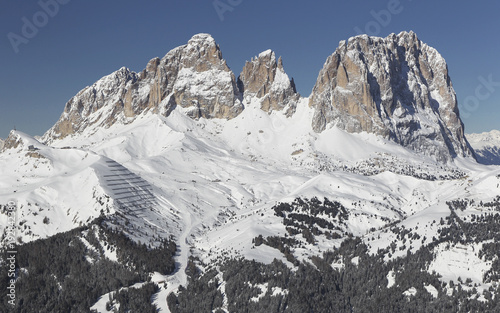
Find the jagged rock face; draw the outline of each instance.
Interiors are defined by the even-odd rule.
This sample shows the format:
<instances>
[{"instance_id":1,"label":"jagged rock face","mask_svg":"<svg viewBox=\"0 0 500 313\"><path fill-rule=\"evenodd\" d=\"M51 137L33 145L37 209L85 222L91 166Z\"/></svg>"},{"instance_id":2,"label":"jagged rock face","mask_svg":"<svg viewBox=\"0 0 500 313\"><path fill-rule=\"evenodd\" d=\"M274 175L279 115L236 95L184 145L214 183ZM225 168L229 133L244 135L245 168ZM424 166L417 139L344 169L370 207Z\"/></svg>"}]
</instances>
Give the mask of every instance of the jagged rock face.
<instances>
[{"instance_id":1,"label":"jagged rock face","mask_svg":"<svg viewBox=\"0 0 500 313\"><path fill-rule=\"evenodd\" d=\"M0 150L1 152L4 146L4 140L0 139Z\"/></svg>"},{"instance_id":2,"label":"jagged rock face","mask_svg":"<svg viewBox=\"0 0 500 313\"><path fill-rule=\"evenodd\" d=\"M178 60L180 65L176 74L176 79L173 85L173 93L172 98L176 104L184 108L189 108L188 114L194 118L204 117L207 118L232 118L236 116L241 112L243 108L238 98L239 92L237 88L235 76L222 58L222 55L219 47L210 35L202 34L198 34L191 39L187 45L173 50L165 57L165 65L170 61ZM172 74L176 70L166 66L166 73Z\"/></svg>"},{"instance_id":3,"label":"jagged rock face","mask_svg":"<svg viewBox=\"0 0 500 313\"><path fill-rule=\"evenodd\" d=\"M349 132L366 132L378 134L419 152L433 157L441 161L447 161L458 155L465 156L474 154L464 136L464 128L459 116L456 96L451 83L445 61L437 51L421 42L413 32L403 32L397 35L393 34L386 38L370 37L364 35L351 38L346 42L342 40L335 53L328 57L324 66L320 72L309 101L310 106L314 107L313 129L317 132L321 132L329 125L334 125Z\"/></svg>"},{"instance_id":4,"label":"jagged rock face","mask_svg":"<svg viewBox=\"0 0 500 313\"><path fill-rule=\"evenodd\" d=\"M342 42L335 52L327 60L319 75L309 100L315 111L312 124L316 133L334 125L349 132L368 132L383 136L418 152L431 156L440 161L447 161L458 155L474 155L464 135L463 125L459 117L456 97L448 73L446 63L436 50L422 43L413 32L404 32L397 35L393 34L385 38L358 36ZM209 34L199 34L192 37L186 45L173 49L163 57L150 60L144 70L137 74L124 67L81 91L67 103L59 120L41 139L46 143L76 133L83 133L86 129L91 133L102 127L108 127L118 122L125 123L131 122L138 115L148 111L167 116L176 108L193 118L233 118L243 111L242 99L258 100L263 111L281 111L288 116L293 115L300 96L284 70L281 58L276 60L275 53L269 50L246 63L237 83L234 75L227 65L218 46Z\"/></svg>"},{"instance_id":5,"label":"jagged rock face","mask_svg":"<svg viewBox=\"0 0 500 313\"><path fill-rule=\"evenodd\" d=\"M267 112L286 109L287 116L292 115L295 111L297 100L301 97L296 91L294 83L284 71L281 57L276 62L275 52L268 50L263 52L257 57L246 63L238 79L238 85L245 99L256 97L261 101L261 109Z\"/></svg>"},{"instance_id":6,"label":"jagged rock face","mask_svg":"<svg viewBox=\"0 0 500 313\"><path fill-rule=\"evenodd\" d=\"M22 139L15 131L10 131L9 135L5 141L2 141L1 147L0 148L0 152L3 152L10 149L15 149L19 147L19 146L23 144Z\"/></svg>"},{"instance_id":7,"label":"jagged rock face","mask_svg":"<svg viewBox=\"0 0 500 313\"><path fill-rule=\"evenodd\" d=\"M103 127L108 127L118 121L126 123L147 110L167 116L177 105L187 109L187 114L193 118L224 118L229 119L238 115L243 109L240 99L235 77L222 57L219 47L211 36L207 34L199 34L192 37L188 44L174 49L165 55L162 59L156 58L149 61L145 69L137 74L126 68L121 69L101 79L91 86L82 90L66 104L64 111L59 120L43 137L43 141L50 141L54 139L63 138L74 133L81 132L90 126Z\"/></svg>"},{"instance_id":8,"label":"jagged rock face","mask_svg":"<svg viewBox=\"0 0 500 313\"><path fill-rule=\"evenodd\" d=\"M137 75L126 68L121 69L101 79L92 85L82 90L75 96L67 102L63 113L58 121L49 132L56 137L64 137L70 134L81 131L85 128L96 123L100 126L110 126L118 119L123 111L131 101L131 95L134 85L137 81Z\"/></svg>"}]
</instances>

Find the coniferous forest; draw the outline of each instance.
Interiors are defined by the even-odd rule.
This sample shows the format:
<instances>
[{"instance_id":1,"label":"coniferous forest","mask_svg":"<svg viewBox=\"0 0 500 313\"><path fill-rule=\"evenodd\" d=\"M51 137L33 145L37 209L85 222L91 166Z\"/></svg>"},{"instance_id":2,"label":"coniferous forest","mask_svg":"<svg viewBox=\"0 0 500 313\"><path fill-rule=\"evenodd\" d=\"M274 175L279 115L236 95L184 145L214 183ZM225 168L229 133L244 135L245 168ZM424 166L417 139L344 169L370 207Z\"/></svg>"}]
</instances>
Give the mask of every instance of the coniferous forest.
<instances>
[{"instance_id":1,"label":"coniferous forest","mask_svg":"<svg viewBox=\"0 0 500 313\"><path fill-rule=\"evenodd\" d=\"M345 232L343 227L350 213L344 206L336 201L298 198L291 203L280 203L273 207L275 215L280 218L287 232L285 236L258 236L253 239L253 246L266 245L279 251L288 262L275 259L270 265L238 257L226 257L208 265L197 257L191 257L187 266L188 284L164 299L172 312L443 312L500 312L499 285L493 283L489 289L478 291L479 286L459 277L459 283L443 281L440 275L427 269L436 256L435 248L443 243L449 245L483 243L478 256L492 262L491 269L484 274L483 281L487 283L498 281L500 274L500 213L483 214L465 221L458 214L472 204L466 200L447 203L451 212L449 217L440 221L439 237L411 252L395 258L386 258L400 249L391 244L373 254L362 239ZM108 294L106 309L111 312L158 312L152 300L159 290L159 286L150 281L149 275L155 271L167 275L174 272L176 247L173 238L163 241L155 247L131 240L126 234L110 227L102 216L86 226L18 246L18 253L15 312L88 312L101 296ZM302 261L294 255L294 250L307 243L314 245L319 235L332 240L341 240L340 246ZM389 225L385 228L402 241L423 240L418 235L403 227ZM6 263L2 262L2 283L8 284ZM479 204L484 207L500 208L499 201ZM0 304L2 313L12 309L5 301Z\"/></svg>"},{"instance_id":2,"label":"coniferous forest","mask_svg":"<svg viewBox=\"0 0 500 313\"><path fill-rule=\"evenodd\" d=\"M173 272L175 268L174 257L176 247L173 241L164 241L159 247L153 248L134 242L121 232L109 228L103 220L99 218L87 226L79 228L47 238L24 244L17 247L18 262L17 266L16 301L15 312L88 312L90 307L104 294L139 283L148 281L148 274L155 271L165 274ZM116 302L120 303L120 312L152 312L156 312L150 297L158 290L154 284L148 283L137 289L122 290L115 295ZM2 266L1 284L8 285L7 267ZM13 308L3 300L0 304L0 312L9 312ZM106 252L116 255L117 260L111 260L105 256Z\"/></svg>"}]
</instances>

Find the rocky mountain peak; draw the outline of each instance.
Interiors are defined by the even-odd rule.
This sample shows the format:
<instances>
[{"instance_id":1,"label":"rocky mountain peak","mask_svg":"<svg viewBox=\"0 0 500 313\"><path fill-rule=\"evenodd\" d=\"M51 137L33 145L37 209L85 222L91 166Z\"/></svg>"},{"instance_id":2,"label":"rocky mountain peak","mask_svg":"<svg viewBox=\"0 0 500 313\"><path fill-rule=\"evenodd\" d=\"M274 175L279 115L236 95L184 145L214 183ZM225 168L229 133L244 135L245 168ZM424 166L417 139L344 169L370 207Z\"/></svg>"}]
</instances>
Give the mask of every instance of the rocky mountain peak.
<instances>
[{"instance_id":1,"label":"rocky mountain peak","mask_svg":"<svg viewBox=\"0 0 500 313\"><path fill-rule=\"evenodd\" d=\"M217 45L214 39L210 34L206 33L200 33L192 36L192 38L188 41L188 45L197 47L204 46L217 46Z\"/></svg>"},{"instance_id":2,"label":"rocky mountain peak","mask_svg":"<svg viewBox=\"0 0 500 313\"><path fill-rule=\"evenodd\" d=\"M174 49L165 56L160 65L164 64L164 74L172 77L173 86L168 84L169 78L163 85L163 89L172 90L167 105L169 111L175 104L187 109L186 113L193 118L232 118L238 115L243 109L239 97L239 92L234 74L229 68L223 58L219 47L211 36L207 34L199 34L192 37L187 45ZM177 65L173 68L171 64Z\"/></svg>"},{"instance_id":3,"label":"rocky mountain peak","mask_svg":"<svg viewBox=\"0 0 500 313\"><path fill-rule=\"evenodd\" d=\"M262 110L269 112L276 110L284 110L286 107L286 113L289 117L295 110L297 101L300 97L296 90L293 82L284 71L282 58L276 59L275 52L271 50L266 50L250 61L247 61L238 79L239 88L245 99L257 98L260 102Z\"/></svg>"},{"instance_id":4,"label":"rocky mountain peak","mask_svg":"<svg viewBox=\"0 0 500 313\"><path fill-rule=\"evenodd\" d=\"M398 34L393 33L388 36L392 38L393 39L397 39L400 46L401 45L410 45L414 43L417 44L421 45L421 41L418 38L416 33L410 30L411 31L403 31Z\"/></svg>"},{"instance_id":5,"label":"rocky mountain peak","mask_svg":"<svg viewBox=\"0 0 500 313\"><path fill-rule=\"evenodd\" d=\"M224 70L229 71L229 69L225 63L224 59L222 57L222 52L210 34L197 34L191 38L186 46L181 47L182 53L181 62L184 67L194 68L197 71L206 71L212 68L208 65L219 67Z\"/></svg>"},{"instance_id":6,"label":"rocky mountain peak","mask_svg":"<svg viewBox=\"0 0 500 313\"><path fill-rule=\"evenodd\" d=\"M19 136L17 135L15 131L10 131L9 135L4 142L3 140L2 142L2 146L0 150L2 152L9 149L16 148L21 144L21 140Z\"/></svg>"},{"instance_id":7,"label":"rocky mountain peak","mask_svg":"<svg viewBox=\"0 0 500 313\"><path fill-rule=\"evenodd\" d=\"M473 156L473 152L464 136L464 128L459 116L456 96L449 77L446 62L438 52L421 41L414 32L401 32L384 38L361 35L340 42L335 52L327 58L309 98L309 104L314 110L312 125L314 131L319 132L334 126L351 133L362 132L374 133L416 151L442 161L447 161L456 156ZM171 50L162 58L152 58L141 73L135 73L124 67L80 91L76 96L69 100L59 120L42 138L46 142L76 133L93 132L102 127L106 128L118 122L129 123L137 116L147 111L166 116L177 109L194 119L203 118L232 119L243 111L243 98L246 103L257 103L264 112L283 111L288 117L294 113L300 96L296 91L294 82L285 72L282 57L277 58L274 51L268 50L262 52L245 64L237 80L223 58L220 48L210 34L196 34L184 45Z\"/></svg>"},{"instance_id":8,"label":"rocky mountain peak","mask_svg":"<svg viewBox=\"0 0 500 313\"><path fill-rule=\"evenodd\" d=\"M319 133L328 127L335 126L350 132L365 132L378 134L411 149L433 157L441 161L446 161L458 155L474 155L464 136L464 128L459 116L456 96L452 86L445 60L436 50L421 42L413 32L403 32L399 34L392 34L385 38L373 37L365 35L353 37L346 41L341 42L335 52L328 57L313 89L309 103L315 110L313 129Z\"/></svg>"},{"instance_id":9,"label":"rocky mountain peak","mask_svg":"<svg viewBox=\"0 0 500 313\"><path fill-rule=\"evenodd\" d=\"M187 44L176 48L167 53L163 58L153 58L147 64L145 69L138 74L131 71L124 67L113 73L102 78L91 86L84 88L66 104L65 109L58 122L44 135L43 140L47 142L87 130L94 131L101 127L108 127L117 122L127 123L143 112L150 111L167 116L177 107L182 107L186 114L193 118L222 118L229 119L234 117L242 111L243 107L239 98L240 94L237 86L235 77L223 58L219 47L211 36L207 34L199 34L192 37Z\"/></svg>"},{"instance_id":10,"label":"rocky mountain peak","mask_svg":"<svg viewBox=\"0 0 500 313\"><path fill-rule=\"evenodd\" d=\"M37 150L39 143L36 139L26 134L16 130L11 130L7 138L3 142L0 138L1 145L0 146L0 152L2 152L11 149Z\"/></svg>"}]
</instances>

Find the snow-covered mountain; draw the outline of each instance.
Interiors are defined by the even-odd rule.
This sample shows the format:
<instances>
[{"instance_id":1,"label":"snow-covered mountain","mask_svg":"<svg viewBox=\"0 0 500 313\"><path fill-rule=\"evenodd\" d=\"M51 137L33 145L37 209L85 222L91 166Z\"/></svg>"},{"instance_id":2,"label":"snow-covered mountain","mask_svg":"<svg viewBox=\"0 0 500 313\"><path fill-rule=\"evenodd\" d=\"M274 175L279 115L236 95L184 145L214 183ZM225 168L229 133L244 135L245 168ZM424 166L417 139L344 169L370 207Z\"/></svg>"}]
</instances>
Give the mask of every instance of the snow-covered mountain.
<instances>
[{"instance_id":1,"label":"snow-covered mountain","mask_svg":"<svg viewBox=\"0 0 500 313\"><path fill-rule=\"evenodd\" d=\"M286 110L288 116L292 115L295 111L300 96L296 91L294 83L284 71L283 64L281 57L277 60L275 54L272 50L266 50L253 59L249 62L247 61L238 79L240 91L247 102L253 97L260 99L261 105L261 109L267 112L274 110Z\"/></svg>"},{"instance_id":2,"label":"snow-covered mountain","mask_svg":"<svg viewBox=\"0 0 500 313\"><path fill-rule=\"evenodd\" d=\"M241 112L242 108L234 74L229 70L218 46L209 34L199 34L192 37L186 45L174 49L166 54L162 59L156 58L149 61L145 69L140 73L135 73L124 67L113 73L101 79L91 86L83 89L66 104L64 111L59 120L44 136L44 141L49 141L70 135L80 133L90 128L94 131L99 128L108 127L117 122L127 123L143 112L150 111L166 116L178 106L186 111L188 115L194 118L231 118Z\"/></svg>"},{"instance_id":3,"label":"snow-covered mountain","mask_svg":"<svg viewBox=\"0 0 500 313\"><path fill-rule=\"evenodd\" d=\"M498 305L499 282L498 215L500 208L500 167L479 164L471 156L466 139L459 136L463 129L445 67L436 51L417 41L411 32L383 38L360 36L345 42L326 63L310 98L301 98L273 51L265 51L247 63L238 79L229 70L213 38L205 34L195 35L187 44L149 62L145 70L138 74L123 68L80 92L67 103L59 121L39 140L16 130L11 132L0 155L0 220L3 247L9 240L7 204L14 199L17 207L16 242L32 244L29 251L39 251L38 245L48 245L53 235L72 230L51 244L65 243L83 255L75 261L79 269L90 267L89 273L127 273L133 278L95 284L97 295L88 292L88 307L104 313L125 303L119 292L141 288L162 312L234 311L283 312L323 311L334 304L321 302L333 298L340 311L366 311L360 306L392 302L389 312L410 304L420 308L423 300L434 311L458 311L457 305ZM370 69L387 62L391 66L385 77L370 79L368 84L394 82L382 99L393 99L394 105L381 102L368 117L369 110L344 111L338 119L333 109L339 102L324 102L327 97L339 93L340 65L333 67L332 58L345 52L349 57L369 60ZM169 239L176 243L175 270L165 270L153 255L154 265L129 257L132 246L121 234L155 254ZM43 272L52 289L67 292L62 286L83 286L71 280L71 275L54 266ZM362 103L357 91L366 91L362 76L369 73L362 69L357 80L345 80L346 102L371 104L371 92ZM378 54L378 48L392 43L406 67L409 90L396 87L403 77L392 53ZM340 121L373 125L372 129L351 129ZM20 272L19 281L28 281L33 259ZM419 69L408 59L423 52ZM413 53L405 52L404 40L412 40ZM420 76L424 60L432 76ZM127 272L135 266L143 270L142 276ZM402 97L416 90L420 99ZM344 73L352 78L358 63ZM147 280L152 280L159 290L147 288ZM319 112L324 112L324 125L319 127ZM379 115L377 108L385 107L387 115ZM20 291L18 296L28 301L28 295ZM65 296L74 303L74 292ZM379 127L395 134L377 131Z\"/></svg>"},{"instance_id":4,"label":"snow-covered mountain","mask_svg":"<svg viewBox=\"0 0 500 313\"><path fill-rule=\"evenodd\" d=\"M309 105L316 110L311 122L314 131L319 133L333 125L350 133L365 132L376 134L442 162L447 162L457 156L474 156L464 135L463 125L459 117L456 97L448 73L446 63L436 50L421 42L413 32L404 32L384 38L360 36L341 42L339 48L327 59L309 99ZM141 73L135 73L123 68L101 79L93 85L82 90L66 104L64 111L59 120L43 137L43 141L48 143L74 134L91 133L102 127L108 127L116 123L130 123L136 116L148 110L167 117L176 107L194 119L205 118L234 118L244 110L243 100L249 102L254 98L259 98L263 111L286 110L288 117L294 113L300 96L296 91L294 83L285 72L281 58L277 60L274 51L268 50L246 63L237 80L223 58L219 47L209 34L198 34L189 40L188 44L174 49L161 58L153 58Z\"/></svg>"},{"instance_id":5,"label":"snow-covered mountain","mask_svg":"<svg viewBox=\"0 0 500 313\"><path fill-rule=\"evenodd\" d=\"M362 36L353 37L346 41L341 41L336 51L327 59L310 96L310 105L315 108L313 126L314 130L320 132L330 125L334 125L349 132L368 132L383 136L423 154L431 155L442 161L458 156L473 156L464 134L464 128L459 116L456 96L452 86L445 60L436 50L421 42L413 32L403 32L397 35L393 34L385 38Z\"/></svg>"},{"instance_id":6,"label":"snow-covered mountain","mask_svg":"<svg viewBox=\"0 0 500 313\"><path fill-rule=\"evenodd\" d=\"M466 134L468 140L475 151L478 162L489 165L500 165L500 131L496 130L491 131L478 134Z\"/></svg>"}]
</instances>

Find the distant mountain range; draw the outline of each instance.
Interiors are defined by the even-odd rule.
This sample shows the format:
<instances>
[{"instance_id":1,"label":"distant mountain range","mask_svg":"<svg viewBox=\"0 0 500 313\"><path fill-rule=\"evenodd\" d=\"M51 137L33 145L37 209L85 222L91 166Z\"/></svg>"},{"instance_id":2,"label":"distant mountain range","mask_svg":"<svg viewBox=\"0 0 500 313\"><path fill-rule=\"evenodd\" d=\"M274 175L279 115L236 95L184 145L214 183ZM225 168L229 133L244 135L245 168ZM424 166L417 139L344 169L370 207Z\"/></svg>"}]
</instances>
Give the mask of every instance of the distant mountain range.
<instances>
[{"instance_id":1,"label":"distant mountain range","mask_svg":"<svg viewBox=\"0 0 500 313\"><path fill-rule=\"evenodd\" d=\"M466 136L474 150L476 154L478 162L485 164L494 165L500 165L500 131L496 130L491 131L478 134L467 134Z\"/></svg>"}]
</instances>

